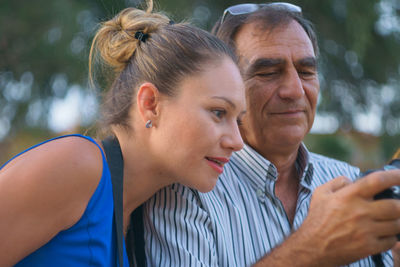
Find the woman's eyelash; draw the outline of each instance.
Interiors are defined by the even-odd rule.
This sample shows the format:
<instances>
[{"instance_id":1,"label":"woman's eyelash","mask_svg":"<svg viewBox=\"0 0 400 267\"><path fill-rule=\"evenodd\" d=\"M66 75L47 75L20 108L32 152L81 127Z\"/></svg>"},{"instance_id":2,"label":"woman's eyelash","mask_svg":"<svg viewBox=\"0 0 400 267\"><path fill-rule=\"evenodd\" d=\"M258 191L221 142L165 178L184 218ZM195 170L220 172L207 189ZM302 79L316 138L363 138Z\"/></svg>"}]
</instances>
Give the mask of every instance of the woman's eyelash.
<instances>
[{"instance_id":1,"label":"woman's eyelash","mask_svg":"<svg viewBox=\"0 0 400 267\"><path fill-rule=\"evenodd\" d=\"M212 112L216 117L221 118L226 114L226 111L222 109L216 109L212 110Z\"/></svg>"}]
</instances>

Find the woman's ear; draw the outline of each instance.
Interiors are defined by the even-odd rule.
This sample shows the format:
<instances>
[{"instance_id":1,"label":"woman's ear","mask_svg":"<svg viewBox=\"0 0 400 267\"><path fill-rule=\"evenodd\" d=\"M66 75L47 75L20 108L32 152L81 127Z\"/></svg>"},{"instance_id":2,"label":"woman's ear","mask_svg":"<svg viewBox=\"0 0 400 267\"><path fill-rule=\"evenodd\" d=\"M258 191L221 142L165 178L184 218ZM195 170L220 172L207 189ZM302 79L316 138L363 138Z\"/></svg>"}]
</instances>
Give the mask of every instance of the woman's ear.
<instances>
[{"instance_id":1,"label":"woman's ear","mask_svg":"<svg viewBox=\"0 0 400 267\"><path fill-rule=\"evenodd\" d=\"M159 102L159 92L157 88L154 84L147 82L142 84L141 85L138 90L137 97L137 106L141 117L144 123L144 124L150 120L154 123L156 118L158 114L157 113Z\"/></svg>"}]
</instances>

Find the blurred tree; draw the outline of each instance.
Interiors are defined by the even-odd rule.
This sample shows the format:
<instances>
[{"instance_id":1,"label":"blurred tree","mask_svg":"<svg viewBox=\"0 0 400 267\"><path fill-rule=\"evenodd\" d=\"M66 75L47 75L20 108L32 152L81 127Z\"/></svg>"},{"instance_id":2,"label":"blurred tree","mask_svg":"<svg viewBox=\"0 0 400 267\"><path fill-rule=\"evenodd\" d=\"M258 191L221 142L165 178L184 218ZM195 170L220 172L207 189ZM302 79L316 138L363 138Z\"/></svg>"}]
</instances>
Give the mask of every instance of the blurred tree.
<instances>
[{"instance_id":1,"label":"blurred tree","mask_svg":"<svg viewBox=\"0 0 400 267\"><path fill-rule=\"evenodd\" d=\"M400 2L396 0L370 0L366 1L356 0L348 1L344 0L318 1L303 1L305 13L309 15L316 25L318 34L320 38L321 56L320 60L321 68L321 96L319 110L335 114L341 128L345 130L354 128L378 135L385 132L391 135L400 132L400 52L399 48L400 44Z\"/></svg>"},{"instance_id":2,"label":"blurred tree","mask_svg":"<svg viewBox=\"0 0 400 267\"><path fill-rule=\"evenodd\" d=\"M86 60L83 60L87 45L90 29L84 29L85 14L83 1L70 1L66 0L50 1L43 0L33 1L17 0L19 1L8 1L0 5L0 87L0 138L7 134L12 136L17 132L29 127L37 127L47 129L48 109L53 99L65 97L69 83L83 83L85 75L85 68Z\"/></svg>"},{"instance_id":3,"label":"blurred tree","mask_svg":"<svg viewBox=\"0 0 400 267\"><path fill-rule=\"evenodd\" d=\"M95 31L97 23L110 18L126 6L136 6L144 1L138 0L59 0L55 1L41 0L32 1L24 0L7 1L0 0L0 143L0 160L7 143L12 142L18 133L34 131L49 137L55 130L52 120L65 125L64 130L78 125L68 125L68 120L83 125L89 124L95 116L86 110L91 98L87 97L87 63L90 41ZM321 47L320 64L321 95L318 109L320 114L330 114L331 119L329 123L331 132L339 130L347 132L353 129L370 133L392 141L380 143L385 144L399 143L398 137L400 133L400 15L400 0L293 0L292 2L302 7L304 15L315 23ZM243 1L215 0L155 0L157 9L164 10L177 21L185 19L208 31L226 7ZM72 111L60 118L53 116L55 104L66 99L76 100L73 95L82 98ZM384 153L382 158L389 157L390 149L385 148L392 145L382 145ZM328 142L332 148L342 146L333 139ZM349 157L349 153L337 151L344 158Z\"/></svg>"}]
</instances>

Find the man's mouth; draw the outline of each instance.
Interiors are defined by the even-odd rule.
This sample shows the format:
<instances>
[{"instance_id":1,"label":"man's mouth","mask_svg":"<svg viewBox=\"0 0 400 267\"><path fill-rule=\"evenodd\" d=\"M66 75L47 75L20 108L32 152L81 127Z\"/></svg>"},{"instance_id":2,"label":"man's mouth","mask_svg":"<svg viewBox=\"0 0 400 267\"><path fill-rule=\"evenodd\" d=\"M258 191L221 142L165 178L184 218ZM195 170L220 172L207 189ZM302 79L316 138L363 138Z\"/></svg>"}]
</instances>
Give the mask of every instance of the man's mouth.
<instances>
[{"instance_id":1,"label":"man's mouth","mask_svg":"<svg viewBox=\"0 0 400 267\"><path fill-rule=\"evenodd\" d=\"M295 110L287 110L283 111L271 112L271 114L283 115L288 114L292 114L303 113L304 111L305 110L297 109Z\"/></svg>"}]
</instances>

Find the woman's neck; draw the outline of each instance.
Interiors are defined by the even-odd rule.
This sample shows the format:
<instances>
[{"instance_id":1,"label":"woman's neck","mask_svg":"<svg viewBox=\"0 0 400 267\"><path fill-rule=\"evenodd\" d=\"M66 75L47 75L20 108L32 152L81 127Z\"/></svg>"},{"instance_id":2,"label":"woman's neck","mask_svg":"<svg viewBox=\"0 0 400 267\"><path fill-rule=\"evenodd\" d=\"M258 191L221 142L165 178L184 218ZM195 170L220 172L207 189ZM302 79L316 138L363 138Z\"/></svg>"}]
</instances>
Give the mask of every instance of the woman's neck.
<instances>
[{"instance_id":1,"label":"woman's neck","mask_svg":"<svg viewBox=\"0 0 400 267\"><path fill-rule=\"evenodd\" d=\"M143 142L143 138L128 137L123 135L117 135L119 139L124 162L123 179L123 218L124 230L126 230L128 226L131 213L138 207L163 187L173 183L172 179L166 174L163 171L159 164L157 164L155 157L150 154L146 142Z\"/></svg>"}]
</instances>

